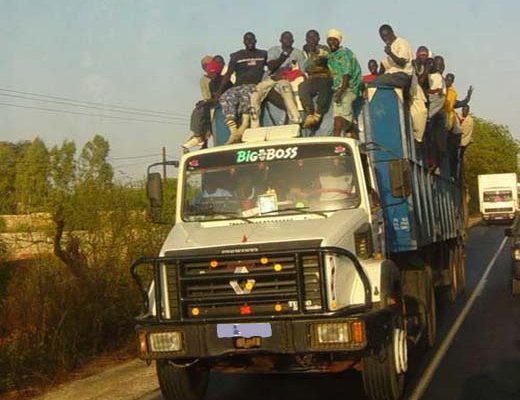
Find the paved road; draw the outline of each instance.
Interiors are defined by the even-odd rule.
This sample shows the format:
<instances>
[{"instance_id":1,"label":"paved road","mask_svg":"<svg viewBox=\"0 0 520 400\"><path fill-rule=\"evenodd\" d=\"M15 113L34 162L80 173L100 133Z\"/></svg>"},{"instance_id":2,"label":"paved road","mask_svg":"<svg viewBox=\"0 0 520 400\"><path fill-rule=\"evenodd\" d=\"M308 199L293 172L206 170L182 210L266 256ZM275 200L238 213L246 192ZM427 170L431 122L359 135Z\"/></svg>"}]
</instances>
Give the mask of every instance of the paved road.
<instances>
[{"instance_id":1,"label":"paved road","mask_svg":"<svg viewBox=\"0 0 520 400\"><path fill-rule=\"evenodd\" d=\"M421 398L425 400L445 399L449 400L520 399L520 298L513 298L510 294L510 260L509 249L507 244L491 268L486 284L464 321ZM334 375L305 375L265 376L212 374L206 400L284 400L296 398L302 400L329 398L348 398L354 400L364 399L360 374L353 371ZM412 359L410 369L406 397L413 399L414 390L423 383L425 372L439 351L444 339L479 283L484 272L503 241L503 226L475 226L470 232L467 250L467 287L465 295L453 305L438 304L438 345L426 353ZM146 369L146 385L138 384L140 364L131 364L136 378L135 385L124 383L128 388L128 396L120 392L108 397L106 390L102 397L94 396L84 397L67 392L72 397L48 394L46 400L60 400L66 398L77 400L112 398L148 400L161 400L160 391L154 390L155 382L151 368ZM95 386L89 385L91 393L95 393Z\"/></svg>"}]
</instances>

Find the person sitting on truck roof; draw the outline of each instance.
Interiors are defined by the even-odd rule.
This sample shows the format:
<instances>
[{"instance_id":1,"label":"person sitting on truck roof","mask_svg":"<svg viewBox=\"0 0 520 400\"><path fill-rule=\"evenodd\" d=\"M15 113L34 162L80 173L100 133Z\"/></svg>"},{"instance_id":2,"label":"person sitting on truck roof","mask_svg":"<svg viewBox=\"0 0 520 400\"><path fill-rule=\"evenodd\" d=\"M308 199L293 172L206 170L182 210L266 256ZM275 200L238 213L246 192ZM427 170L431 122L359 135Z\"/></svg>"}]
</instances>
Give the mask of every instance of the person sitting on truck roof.
<instances>
[{"instance_id":1,"label":"person sitting on truck roof","mask_svg":"<svg viewBox=\"0 0 520 400\"><path fill-rule=\"evenodd\" d=\"M369 83L373 81L379 76L378 71L378 64L376 60L372 59L371 58L368 62L368 66L369 74L367 74L363 75L362 79L365 84Z\"/></svg>"},{"instance_id":2,"label":"person sitting on truck roof","mask_svg":"<svg viewBox=\"0 0 520 400\"><path fill-rule=\"evenodd\" d=\"M384 50L387 55L381 62L384 72L373 81L374 86L390 86L404 89L409 86L413 70L412 64L413 54L409 43L404 39L395 35L393 29L390 25L384 24L379 29L379 33L381 38L385 44Z\"/></svg>"},{"instance_id":3,"label":"person sitting on truck roof","mask_svg":"<svg viewBox=\"0 0 520 400\"><path fill-rule=\"evenodd\" d=\"M445 78L446 90L446 96L444 106L444 110L447 115L447 130L452 131L456 123L455 109L464 107L470 102L473 90L472 86L469 87L466 97L462 100L457 99L458 95L456 90L454 86L455 76L453 73L448 73Z\"/></svg>"},{"instance_id":4,"label":"person sitting on truck roof","mask_svg":"<svg viewBox=\"0 0 520 400\"><path fill-rule=\"evenodd\" d=\"M209 89L209 82L210 80L207 74L207 64L214 59L213 58L212 56L206 55L201 60L201 67L204 72L203 76L201 77L199 82L202 98L204 100L208 100L211 96Z\"/></svg>"},{"instance_id":5,"label":"person sitting on truck roof","mask_svg":"<svg viewBox=\"0 0 520 400\"><path fill-rule=\"evenodd\" d=\"M243 37L244 49L231 54L227 72L223 79L221 86L217 93L220 95L220 102L230 134L227 144L239 142L245 129L249 126L251 109L251 93L256 89L256 85L261 81L264 73L264 69L267 64L267 52L256 48L256 36L251 32L247 32ZM233 73L235 73L236 81L233 87L224 92L225 86L230 80ZM240 116L242 121L240 127L237 126L237 121Z\"/></svg>"},{"instance_id":6,"label":"person sitting on truck roof","mask_svg":"<svg viewBox=\"0 0 520 400\"><path fill-rule=\"evenodd\" d=\"M331 73L327 64L330 51L326 46L319 44L320 38L319 33L315 30L309 30L306 34L306 44L302 47L306 57L305 68L308 78L299 85L299 96L306 115L302 128L318 127L323 116L329 109L332 98L332 80ZM316 108L314 104L314 97L316 97Z\"/></svg>"},{"instance_id":7,"label":"person sitting on truck roof","mask_svg":"<svg viewBox=\"0 0 520 400\"><path fill-rule=\"evenodd\" d=\"M301 120L293 92L291 82L304 77L303 68L305 59L302 51L293 47L294 40L292 32L286 31L280 35L280 46L276 46L269 48L267 55L267 64L269 71L265 76L263 80L256 85L256 89L251 96L252 113L251 118L251 127L255 128L260 126L260 111L262 103L270 91L274 89L283 97L290 124L299 124Z\"/></svg>"},{"instance_id":8,"label":"person sitting on truck roof","mask_svg":"<svg viewBox=\"0 0 520 400\"><path fill-rule=\"evenodd\" d=\"M361 69L358 60L352 51L346 47L340 46L344 35L338 30L334 29L330 29L327 34L327 43L331 51L328 61L328 66L332 74L333 82L332 88L334 91L333 114L334 120L334 136L340 136L344 133L350 136L357 138L357 128L354 121L353 102L357 99L360 94L362 80L361 75Z\"/></svg>"},{"instance_id":9,"label":"person sitting on truck roof","mask_svg":"<svg viewBox=\"0 0 520 400\"><path fill-rule=\"evenodd\" d=\"M192 135L182 146L183 151L186 152L192 147L199 146L206 147L208 138L211 134L211 126L212 116L215 106L218 106L218 98L216 98L216 94L221 85L223 78L221 74L222 66L219 62L213 59L204 66L209 80L208 89L211 97L199 101L192 112L190 122L190 129ZM230 88L231 82L224 86L224 89Z\"/></svg>"}]
</instances>

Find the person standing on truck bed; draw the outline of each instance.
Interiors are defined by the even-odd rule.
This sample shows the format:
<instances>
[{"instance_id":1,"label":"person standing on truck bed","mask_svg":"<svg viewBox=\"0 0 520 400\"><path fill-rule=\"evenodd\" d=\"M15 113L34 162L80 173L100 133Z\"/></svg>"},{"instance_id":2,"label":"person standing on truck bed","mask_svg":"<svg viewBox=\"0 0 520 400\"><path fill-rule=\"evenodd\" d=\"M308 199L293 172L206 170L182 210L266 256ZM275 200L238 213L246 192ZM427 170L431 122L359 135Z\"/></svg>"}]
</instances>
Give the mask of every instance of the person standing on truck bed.
<instances>
[{"instance_id":1,"label":"person standing on truck bed","mask_svg":"<svg viewBox=\"0 0 520 400\"><path fill-rule=\"evenodd\" d=\"M299 124L301 121L293 93L292 87L290 82L299 78L304 77L303 69L305 58L301 50L293 48L294 39L292 32L286 31L280 35L280 46L271 47L268 51L267 56L267 64L269 71L261 82L257 84L256 89L251 96L252 110L251 123L251 127L255 128L260 126L260 114L261 104L272 89L275 90L282 96L288 116L290 124Z\"/></svg>"},{"instance_id":2,"label":"person standing on truck bed","mask_svg":"<svg viewBox=\"0 0 520 400\"><path fill-rule=\"evenodd\" d=\"M396 36L391 26L384 24L379 29L379 33L381 38L386 45L384 50L387 55L381 62L384 72L373 81L374 86L390 86L404 89L408 87L413 73L413 65L412 67L413 54L410 45L405 39Z\"/></svg>"},{"instance_id":3,"label":"person standing on truck bed","mask_svg":"<svg viewBox=\"0 0 520 400\"><path fill-rule=\"evenodd\" d=\"M221 86L217 93L220 97L220 101L227 125L230 131L230 135L227 144L236 143L240 141L243 133L248 126L250 121L251 103L251 93L256 89L256 85L261 81L264 73L264 69L267 64L267 52L256 48L256 36L251 32L247 32L243 37L244 49L231 54L227 72L223 79ZM234 86L224 92L225 86L229 83L232 73L235 73L236 79ZM237 121L241 115L241 122L240 129L237 125Z\"/></svg>"},{"instance_id":4,"label":"person standing on truck bed","mask_svg":"<svg viewBox=\"0 0 520 400\"><path fill-rule=\"evenodd\" d=\"M306 44L302 47L306 57L305 68L308 78L299 85L299 96L306 115L302 128L318 127L322 118L329 109L333 94L332 89L332 80L331 73L327 64L330 51L326 46L319 44L320 38L319 33L315 30L309 30L306 34ZM314 105L314 99L317 95L316 108Z\"/></svg>"},{"instance_id":5,"label":"person standing on truck bed","mask_svg":"<svg viewBox=\"0 0 520 400\"><path fill-rule=\"evenodd\" d=\"M379 76L378 71L378 64L376 60L372 59L368 61L368 66L369 74L366 74L362 76L363 83L367 84L373 81Z\"/></svg>"},{"instance_id":6,"label":"person standing on truck bed","mask_svg":"<svg viewBox=\"0 0 520 400\"><path fill-rule=\"evenodd\" d=\"M334 29L330 29L327 34L327 43L331 51L328 61L328 66L331 72L333 80L332 88L334 92L333 114L334 120L334 136L340 136L344 133L357 137L356 128L354 121L353 103L359 95L362 81L360 65L354 53L349 49L340 45L343 39L342 33L338 30Z\"/></svg>"}]
</instances>

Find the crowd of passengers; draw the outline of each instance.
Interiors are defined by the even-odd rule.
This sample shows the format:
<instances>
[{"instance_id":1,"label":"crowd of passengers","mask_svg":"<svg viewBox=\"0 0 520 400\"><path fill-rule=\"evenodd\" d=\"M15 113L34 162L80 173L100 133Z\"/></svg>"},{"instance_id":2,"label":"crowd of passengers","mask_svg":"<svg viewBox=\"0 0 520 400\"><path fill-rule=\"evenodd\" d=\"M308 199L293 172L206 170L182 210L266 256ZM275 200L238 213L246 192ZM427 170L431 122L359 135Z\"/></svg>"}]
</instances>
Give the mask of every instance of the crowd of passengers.
<instances>
[{"instance_id":1,"label":"crowd of passengers","mask_svg":"<svg viewBox=\"0 0 520 400\"><path fill-rule=\"evenodd\" d=\"M379 34L385 45L384 50L385 55L380 63L372 59L368 62L368 74L363 75L358 61L352 50L345 46L343 33L336 29L330 29L326 35L326 45L320 43L320 33L313 29L307 32L302 50L293 47L294 41L293 34L287 30L280 35L280 45L272 47L267 51L256 48L256 36L248 31L243 37L244 49L232 53L227 66L222 56L205 56L201 62L204 73L200 83L203 100L198 102L192 114L190 128L192 136L183 144L184 152L195 146L206 147L208 139L212 133L212 121L220 114L229 132L225 144L239 143L246 128L255 128L261 125L262 108L267 102L286 113L286 123L299 125L312 133L316 132L331 107L333 122L331 135L358 138L359 132L357 118L363 100L371 87L393 87L402 89L404 100L409 106L415 141L423 150L430 169L438 173L442 160L448 157L452 172L457 170L458 161L471 140L473 120L469 113L469 104L473 90L470 86L464 99L459 100L454 86L455 76L451 73L445 74L445 59L439 55L434 56L426 46L420 46L414 55L408 41L396 35L390 25L382 25L379 29ZM460 108L462 113L455 112Z\"/></svg>"}]
</instances>

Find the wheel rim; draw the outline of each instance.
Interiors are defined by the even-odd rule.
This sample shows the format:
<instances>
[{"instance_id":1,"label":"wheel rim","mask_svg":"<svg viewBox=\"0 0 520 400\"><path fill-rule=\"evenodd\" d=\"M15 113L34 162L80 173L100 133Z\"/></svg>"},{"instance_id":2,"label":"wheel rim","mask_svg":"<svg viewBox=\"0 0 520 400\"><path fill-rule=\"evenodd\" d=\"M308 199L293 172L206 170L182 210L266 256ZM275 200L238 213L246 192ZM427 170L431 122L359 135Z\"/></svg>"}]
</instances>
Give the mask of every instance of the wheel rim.
<instances>
[{"instance_id":1,"label":"wheel rim","mask_svg":"<svg viewBox=\"0 0 520 400\"><path fill-rule=\"evenodd\" d=\"M396 372L399 374L404 374L407 370L408 363L407 356L407 349L406 334L405 330L398 328L394 329L394 352Z\"/></svg>"}]
</instances>

